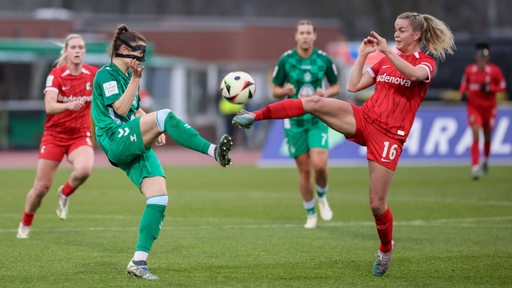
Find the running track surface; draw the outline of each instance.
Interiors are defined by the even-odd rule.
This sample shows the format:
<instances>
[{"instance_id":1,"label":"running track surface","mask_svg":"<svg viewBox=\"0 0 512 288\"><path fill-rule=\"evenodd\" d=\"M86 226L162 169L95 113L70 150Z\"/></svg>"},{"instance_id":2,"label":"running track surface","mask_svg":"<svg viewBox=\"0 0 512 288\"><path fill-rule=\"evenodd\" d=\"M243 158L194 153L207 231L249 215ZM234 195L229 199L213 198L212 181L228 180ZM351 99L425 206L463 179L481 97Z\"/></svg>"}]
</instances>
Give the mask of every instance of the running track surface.
<instances>
[{"instance_id":1,"label":"running track surface","mask_svg":"<svg viewBox=\"0 0 512 288\"><path fill-rule=\"evenodd\" d=\"M174 147L170 148L155 148L154 150L163 166L214 166L219 165L211 157L182 147ZM25 150L23 151L0 151L0 168L35 168L38 160L38 150ZM257 165L260 157L260 151L249 149L239 148L231 150L232 166L238 166ZM95 167L112 167L105 155L100 149L95 149ZM71 167L65 159L61 164L61 167Z\"/></svg>"}]
</instances>

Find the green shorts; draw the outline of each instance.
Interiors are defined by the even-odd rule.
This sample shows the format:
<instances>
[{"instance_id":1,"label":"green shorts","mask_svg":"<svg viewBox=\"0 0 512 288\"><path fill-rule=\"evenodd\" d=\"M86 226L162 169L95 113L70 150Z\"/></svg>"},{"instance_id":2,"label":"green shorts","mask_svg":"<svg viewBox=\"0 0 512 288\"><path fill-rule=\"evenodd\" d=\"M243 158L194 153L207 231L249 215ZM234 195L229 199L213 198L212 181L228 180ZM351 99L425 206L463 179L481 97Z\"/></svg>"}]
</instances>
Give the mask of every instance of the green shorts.
<instances>
[{"instance_id":1,"label":"green shorts","mask_svg":"<svg viewBox=\"0 0 512 288\"><path fill-rule=\"evenodd\" d=\"M147 149L145 148L142 140L142 136L140 132L140 118L136 118L117 127L115 132L108 135L104 135L97 140L111 163L123 170L134 184L140 189L140 185L143 179L147 177L151 177L160 176L165 177L162 167L155 153L151 148Z\"/></svg>"},{"instance_id":2,"label":"green shorts","mask_svg":"<svg viewBox=\"0 0 512 288\"><path fill-rule=\"evenodd\" d=\"M329 149L328 136L328 126L318 118L314 117L309 119L284 119L284 129L290 157L295 158L306 153L313 148Z\"/></svg>"}]
</instances>

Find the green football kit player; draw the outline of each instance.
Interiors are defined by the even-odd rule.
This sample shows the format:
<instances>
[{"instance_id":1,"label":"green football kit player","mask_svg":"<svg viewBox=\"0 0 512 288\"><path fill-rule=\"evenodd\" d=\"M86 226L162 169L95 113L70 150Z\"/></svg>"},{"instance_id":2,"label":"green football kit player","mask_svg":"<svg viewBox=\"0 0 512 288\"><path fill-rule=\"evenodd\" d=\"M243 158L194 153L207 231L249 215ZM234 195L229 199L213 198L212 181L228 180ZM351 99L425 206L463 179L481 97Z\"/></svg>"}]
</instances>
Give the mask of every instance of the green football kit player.
<instances>
[{"instance_id":1,"label":"green football kit player","mask_svg":"<svg viewBox=\"0 0 512 288\"><path fill-rule=\"evenodd\" d=\"M152 148L153 144L159 146L164 145L166 140L164 132L168 134L172 139L182 146L210 156L216 160L221 166L225 167L232 163L229 154L232 143L230 135L223 135L218 145L214 145L205 139L189 125L180 119L169 109L164 109L146 114L140 107L140 101L139 94L140 82L144 68L141 64L145 59L146 39L140 34L130 30L124 25L119 25L112 43L112 61L99 69L95 77L92 101L92 117L94 121L96 139L111 163L123 170L146 198L146 205L139 226L138 240L133 258L129 263L126 270L127 274L138 278L151 279L159 278L150 272L146 260L153 243L159 235L164 218L164 213L168 203L165 175L161 165Z\"/></svg>"},{"instance_id":2,"label":"green football kit player","mask_svg":"<svg viewBox=\"0 0 512 288\"><path fill-rule=\"evenodd\" d=\"M295 36L297 47L284 53L280 58L274 72L272 81L273 85L273 96L277 98L290 98L295 99L309 97L313 95L329 97L339 94L340 88L336 67L330 57L324 52L313 47L316 36L316 32L311 20L301 20L298 24ZM326 199L327 187L328 135L328 127L318 118L310 114L307 114L290 119L284 119L284 128L290 156L294 158L299 171L299 187L308 216L305 228L316 228L317 220L311 177L311 169L313 169L320 214L323 220L328 221L332 220L332 211ZM324 89L326 79L328 87Z\"/></svg>"}]
</instances>

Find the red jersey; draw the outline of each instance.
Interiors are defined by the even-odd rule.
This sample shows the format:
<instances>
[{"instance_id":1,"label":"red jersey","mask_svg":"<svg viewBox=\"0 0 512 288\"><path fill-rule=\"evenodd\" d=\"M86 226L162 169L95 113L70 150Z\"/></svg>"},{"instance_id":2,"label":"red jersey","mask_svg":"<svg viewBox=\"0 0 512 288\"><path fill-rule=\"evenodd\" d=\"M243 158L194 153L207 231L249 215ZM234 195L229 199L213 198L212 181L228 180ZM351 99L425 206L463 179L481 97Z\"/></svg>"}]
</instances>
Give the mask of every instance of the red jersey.
<instances>
[{"instance_id":1,"label":"red jersey","mask_svg":"<svg viewBox=\"0 0 512 288\"><path fill-rule=\"evenodd\" d=\"M430 76L424 81L412 81L398 71L387 56L382 58L367 70L375 80L375 92L364 104L362 108L365 117L369 122L377 125L386 134L396 139L406 139L412 126L417 111L425 96L436 67L435 59L422 52L418 52L408 55L400 55L400 57L414 66L419 66L424 67Z\"/></svg>"},{"instance_id":2,"label":"red jersey","mask_svg":"<svg viewBox=\"0 0 512 288\"><path fill-rule=\"evenodd\" d=\"M98 68L87 64L83 64L81 73L78 75L72 75L66 64L52 69L46 80L46 87L44 91L53 90L58 93L57 98L57 103L65 103L75 101L82 101L86 104L78 111L67 110L56 114L47 114L44 127L44 135L62 139L67 139L85 135L85 133L90 132L90 117L93 83L94 78Z\"/></svg>"},{"instance_id":3,"label":"red jersey","mask_svg":"<svg viewBox=\"0 0 512 288\"><path fill-rule=\"evenodd\" d=\"M505 79L501 70L497 65L488 62L483 70L478 69L477 64L473 63L468 65L465 69L459 90L460 94L467 93L467 99L468 105L484 109L492 109L496 107L496 93L505 91L506 87ZM487 86L489 90L485 91L484 86Z\"/></svg>"}]
</instances>

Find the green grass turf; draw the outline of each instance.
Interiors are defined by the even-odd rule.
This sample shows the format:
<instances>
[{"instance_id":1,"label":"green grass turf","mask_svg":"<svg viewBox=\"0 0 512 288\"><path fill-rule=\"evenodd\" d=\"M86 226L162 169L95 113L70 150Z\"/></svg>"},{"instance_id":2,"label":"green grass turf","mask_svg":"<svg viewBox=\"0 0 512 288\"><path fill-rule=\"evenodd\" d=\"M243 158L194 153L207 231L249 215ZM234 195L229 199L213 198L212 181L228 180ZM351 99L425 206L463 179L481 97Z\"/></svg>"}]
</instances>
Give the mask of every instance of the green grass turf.
<instances>
[{"instance_id":1,"label":"green grass turf","mask_svg":"<svg viewBox=\"0 0 512 288\"><path fill-rule=\"evenodd\" d=\"M161 278L155 283L125 276L124 270L133 253L140 216L144 207L144 199L121 171L114 168L95 169L90 179L70 198L70 216L63 222L56 217L56 187L66 180L70 170L58 170L54 186L36 215L30 239L20 240L15 237L26 194L33 181L34 169L0 170L1 196L0 200L1 287L504 287L512 285L512 172L512 166L492 166L490 174L476 182L470 179L469 167L399 167L392 185L389 200L395 218L394 239L397 245L390 270L383 278L376 278L370 275L378 246L378 238L368 204L368 173L366 167L330 168L329 198L335 217L329 224L319 220L318 229L304 230L305 215L297 188L297 173L295 168L265 169L250 167L178 167L166 169L170 199L163 230L154 245L148 260L152 272Z\"/></svg>"}]
</instances>

